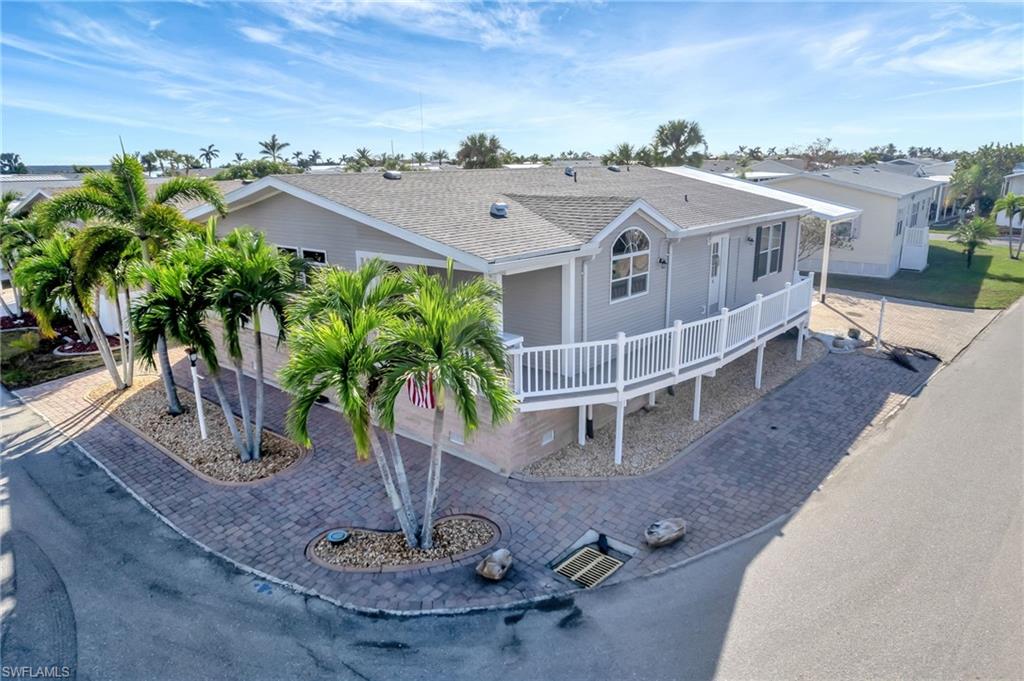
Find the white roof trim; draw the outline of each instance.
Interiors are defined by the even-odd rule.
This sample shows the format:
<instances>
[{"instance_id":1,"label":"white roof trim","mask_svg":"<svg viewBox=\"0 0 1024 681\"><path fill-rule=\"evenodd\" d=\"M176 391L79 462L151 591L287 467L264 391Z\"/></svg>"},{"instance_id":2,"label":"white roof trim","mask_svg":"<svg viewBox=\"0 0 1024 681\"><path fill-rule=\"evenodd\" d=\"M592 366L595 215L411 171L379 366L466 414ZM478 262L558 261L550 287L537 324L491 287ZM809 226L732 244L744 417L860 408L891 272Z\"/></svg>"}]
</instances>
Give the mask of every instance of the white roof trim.
<instances>
[{"instance_id":1,"label":"white roof trim","mask_svg":"<svg viewBox=\"0 0 1024 681\"><path fill-rule=\"evenodd\" d=\"M16 215L27 206L32 204L38 199L48 199L52 198L51 194L43 188L36 188L26 196L18 200L10 209L12 215Z\"/></svg>"},{"instance_id":2,"label":"white roof trim","mask_svg":"<svg viewBox=\"0 0 1024 681\"><path fill-rule=\"evenodd\" d=\"M920 193L933 191L934 188L923 188L907 192L900 192L867 186L842 180L825 174L805 172L765 181L769 184L782 184L795 178L812 179L839 186L894 198L900 198ZM904 176L910 179L923 180L928 178Z\"/></svg>"},{"instance_id":3,"label":"white roof trim","mask_svg":"<svg viewBox=\"0 0 1024 681\"><path fill-rule=\"evenodd\" d=\"M643 199L638 199L625 209L589 241L588 245L596 246L613 233L639 211L646 213L654 224L660 228L667 235L672 235L684 232L681 228L658 211Z\"/></svg>"},{"instance_id":4,"label":"white roof trim","mask_svg":"<svg viewBox=\"0 0 1024 681\"><path fill-rule=\"evenodd\" d=\"M265 188L272 188L308 202L329 211L359 222L390 235L457 261L488 274L491 270L488 262L481 258L378 219L272 176L268 176L228 193L225 197L225 203L229 206L254 194ZM185 212L185 216L190 219L200 218L214 212L208 203Z\"/></svg>"},{"instance_id":5,"label":"white roof trim","mask_svg":"<svg viewBox=\"0 0 1024 681\"><path fill-rule=\"evenodd\" d=\"M762 196L800 205L809 210L812 215L828 220L845 220L852 219L862 214L862 209L830 202L779 189L774 189L763 184L755 184L684 166L659 168L663 171ZM798 177L803 174L798 171L782 177Z\"/></svg>"}]
</instances>

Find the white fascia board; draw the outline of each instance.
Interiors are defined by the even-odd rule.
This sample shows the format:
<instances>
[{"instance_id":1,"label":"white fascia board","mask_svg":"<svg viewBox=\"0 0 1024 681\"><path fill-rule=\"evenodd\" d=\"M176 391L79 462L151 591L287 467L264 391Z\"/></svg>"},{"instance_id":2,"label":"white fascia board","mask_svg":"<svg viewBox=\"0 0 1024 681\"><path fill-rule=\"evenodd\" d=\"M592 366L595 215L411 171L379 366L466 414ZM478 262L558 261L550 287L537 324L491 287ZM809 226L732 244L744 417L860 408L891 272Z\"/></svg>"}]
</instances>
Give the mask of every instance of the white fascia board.
<instances>
[{"instance_id":1,"label":"white fascia board","mask_svg":"<svg viewBox=\"0 0 1024 681\"><path fill-rule=\"evenodd\" d=\"M643 199L638 199L623 211L591 239L588 245L596 246L626 222L639 211L646 213L653 223L661 229L666 235L670 236L683 232L681 228L658 211Z\"/></svg>"},{"instance_id":2,"label":"white fascia board","mask_svg":"<svg viewBox=\"0 0 1024 681\"><path fill-rule=\"evenodd\" d=\"M23 210L25 207L30 206L37 200L42 199L48 199L52 198L51 195L42 188L36 188L25 197L18 201L12 208L12 214L16 214Z\"/></svg>"},{"instance_id":3,"label":"white fascia board","mask_svg":"<svg viewBox=\"0 0 1024 681\"><path fill-rule=\"evenodd\" d=\"M334 213L361 223L402 240L439 254L445 258L450 258L485 273L491 272L491 265L485 259L481 258L378 219L272 176L268 176L252 184L229 193L230 203L242 200L265 188L272 188L300 199ZM213 208L206 204L188 212L185 217L200 217L211 212Z\"/></svg>"},{"instance_id":4,"label":"white fascia board","mask_svg":"<svg viewBox=\"0 0 1024 681\"><path fill-rule=\"evenodd\" d=\"M578 248L532 255L527 257L517 256L513 259L499 260L492 264L491 273L513 274L563 265L572 259L582 256L592 256L597 254L600 249L589 244Z\"/></svg>"},{"instance_id":5,"label":"white fascia board","mask_svg":"<svg viewBox=\"0 0 1024 681\"><path fill-rule=\"evenodd\" d=\"M672 235L678 238L682 238L724 231L738 227L762 225L795 217L801 217L812 213L811 209L803 207L793 209L745 217L727 221L697 226L688 228L678 235Z\"/></svg>"},{"instance_id":6,"label":"white fascia board","mask_svg":"<svg viewBox=\"0 0 1024 681\"><path fill-rule=\"evenodd\" d=\"M771 184L784 184L787 179L794 178L808 178L821 181L835 185L894 198L901 198L923 190L917 190L910 192L902 193L894 191L882 189L844 181L833 177L810 173L804 173L777 180L768 181Z\"/></svg>"}]
</instances>

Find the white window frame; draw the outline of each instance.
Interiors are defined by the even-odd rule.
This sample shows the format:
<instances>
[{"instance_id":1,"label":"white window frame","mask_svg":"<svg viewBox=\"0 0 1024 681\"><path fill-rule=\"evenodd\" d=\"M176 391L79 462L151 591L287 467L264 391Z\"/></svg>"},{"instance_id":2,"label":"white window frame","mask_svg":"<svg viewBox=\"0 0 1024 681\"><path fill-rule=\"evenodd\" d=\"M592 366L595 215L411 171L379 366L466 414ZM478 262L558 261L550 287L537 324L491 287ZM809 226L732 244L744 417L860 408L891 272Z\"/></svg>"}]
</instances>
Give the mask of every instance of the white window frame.
<instances>
[{"instance_id":1,"label":"white window frame","mask_svg":"<svg viewBox=\"0 0 1024 681\"><path fill-rule=\"evenodd\" d=\"M783 269L784 254L783 249L786 223L784 221L767 225L760 225L761 233L760 250L755 251L754 257L755 281L771 275L781 273ZM759 257L763 252L766 256L766 269L762 274L758 270ZM778 251L778 269L772 269L772 251ZM779 241L777 246L772 247L772 234L778 227Z\"/></svg>"},{"instance_id":2,"label":"white window frame","mask_svg":"<svg viewBox=\"0 0 1024 681\"><path fill-rule=\"evenodd\" d=\"M289 245L283 244L274 244L276 248L280 251L284 249L293 250L296 258L300 257L301 249L297 247Z\"/></svg>"},{"instance_id":3,"label":"white window frame","mask_svg":"<svg viewBox=\"0 0 1024 681\"><path fill-rule=\"evenodd\" d=\"M299 257L310 266L320 267L329 265L329 261L327 257L327 251L323 249L302 247L299 252ZM315 252L323 255L323 262L321 263L308 260L305 255L306 252Z\"/></svg>"},{"instance_id":4,"label":"white window frame","mask_svg":"<svg viewBox=\"0 0 1024 681\"><path fill-rule=\"evenodd\" d=\"M609 267L609 296L610 304L615 304L642 297L650 293L651 283L651 239L645 230L639 227L628 227L620 232L612 243ZM636 231L642 234L647 243L646 250L629 252L618 255L614 255L614 248L616 243L631 231ZM626 258L630 260L630 272L626 277L618 279L614 278L615 263ZM640 273L635 273L633 267L633 259L643 255L647 255L647 271ZM623 281L627 281L627 294L619 297L613 297L613 285ZM646 284L644 292L633 293L633 279L642 276L646 277Z\"/></svg>"}]
</instances>

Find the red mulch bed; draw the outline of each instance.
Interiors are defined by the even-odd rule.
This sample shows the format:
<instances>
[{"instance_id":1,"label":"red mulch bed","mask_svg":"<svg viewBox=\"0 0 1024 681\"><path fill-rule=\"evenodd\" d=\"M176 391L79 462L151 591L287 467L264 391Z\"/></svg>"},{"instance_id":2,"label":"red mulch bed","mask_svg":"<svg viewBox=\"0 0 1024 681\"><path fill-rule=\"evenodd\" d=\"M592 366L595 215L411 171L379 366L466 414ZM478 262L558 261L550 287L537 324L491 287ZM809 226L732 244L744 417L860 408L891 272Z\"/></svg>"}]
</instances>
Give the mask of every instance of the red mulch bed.
<instances>
[{"instance_id":1,"label":"red mulch bed","mask_svg":"<svg viewBox=\"0 0 1024 681\"><path fill-rule=\"evenodd\" d=\"M39 326L35 317L31 312L27 312L18 317L4 316L0 317L0 329L7 330L25 328Z\"/></svg>"},{"instance_id":2,"label":"red mulch bed","mask_svg":"<svg viewBox=\"0 0 1024 681\"><path fill-rule=\"evenodd\" d=\"M77 339L59 346L58 351L64 354L79 354L96 352L98 348L96 343L84 343ZM107 336L109 344L112 349L117 349L121 343L117 336Z\"/></svg>"}]
</instances>

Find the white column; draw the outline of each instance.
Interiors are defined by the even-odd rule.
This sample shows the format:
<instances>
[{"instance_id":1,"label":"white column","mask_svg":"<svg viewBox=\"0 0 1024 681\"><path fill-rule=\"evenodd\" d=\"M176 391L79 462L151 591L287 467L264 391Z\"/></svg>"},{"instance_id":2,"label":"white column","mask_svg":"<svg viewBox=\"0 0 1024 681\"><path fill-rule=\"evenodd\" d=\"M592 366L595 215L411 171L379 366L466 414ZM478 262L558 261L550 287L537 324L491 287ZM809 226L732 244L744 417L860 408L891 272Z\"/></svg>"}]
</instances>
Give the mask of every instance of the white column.
<instances>
[{"instance_id":1,"label":"white column","mask_svg":"<svg viewBox=\"0 0 1024 681\"><path fill-rule=\"evenodd\" d=\"M582 448L586 443L586 421L587 407L584 405L578 407L578 443Z\"/></svg>"},{"instance_id":2,"label":"white column","mask_svg":"<svg viewBox=\"0 0 1024 681\"><path fill-rule=\"evenodd\" d=\"M819 287L820 301L824 303L826 299L828 270L831 246L832 226L832 221L827 219L824 240L823 251Z\"/></svg>"},{"instance_id":3,"label":"white column","mask_svg":"<svg viewBox=\"0 0 1024 681\"><path fill-rule=\"evenodd\" d=\"M674 242L670 240L667 247L667 257L668 263L666 267L667 271L666 278L665 319L665 326L670 326L671 312L672 278L672 255Z\"/></svg>"},{"instance_id":4,"label":"white column","mask_svg":"<svg viewBox=\"0 0 1024 681\"><path fill-rule=\"evenodd\" d=\"M700 417L702 382L703 375L699 374L695 379L693 403L693 415L692 417L694 421L699 421Z\"/></svg>"},{"instance_id":5,"label":"white column","mask_svg":"<svg viewBox=\"0 0 1024 681\"><path fill-rule=\"evenodd\" d=\"M614 461L615 465L620 465L622 460L623 436L625 409L625 401L619 401L616 406L616 429L615 438Z\"/></svg>"},{"instance_id":6,"label":"white column","mask_svg":"<svg viewBox=\"0 0 1024 681\"><path fill-rule=\"evenodd\" d=\"M763 364L765 345L765 343L760 343L757 348L757 359L755 383L755 388L760 389L762 384Z\"/></svg>"}]
</instances>

